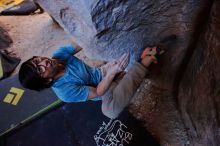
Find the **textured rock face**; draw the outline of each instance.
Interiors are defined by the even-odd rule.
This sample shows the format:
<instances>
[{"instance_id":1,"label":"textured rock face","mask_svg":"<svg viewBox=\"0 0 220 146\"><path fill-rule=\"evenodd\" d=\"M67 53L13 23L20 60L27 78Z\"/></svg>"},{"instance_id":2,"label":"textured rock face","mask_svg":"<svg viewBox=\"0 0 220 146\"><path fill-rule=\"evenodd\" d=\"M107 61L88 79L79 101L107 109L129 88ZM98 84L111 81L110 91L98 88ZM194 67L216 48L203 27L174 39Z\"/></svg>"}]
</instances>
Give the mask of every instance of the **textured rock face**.
<instances>
[{"instance_id":1,"label":"textured rock face","mask_svg":"<svg viewBox=\"0 0 220 146\"><path fill-rule=\"evenodd\" d=\"M219 60L220 51L220 2L216 0L213 4L211 11L210 16L204 28L202 33L199 37L190 60L187 68L184 72L182 80L180 84L178 95L178 102L182 117L183 120L190 136L190 140L193 144L212 145L220 145L220 81L220 58Z\"/></svg>"},{"instance_id":2,"label":"textured rock face","mask_svg":"<svg viewBox=\"0 0 220 146\"><path fill-rule=\"evenodd\" d=\"M150 75L143 83L134 98L130 107L130 111L138 118L144 121L147 129L164 145L220 145L220 105L219 100L220 88L219 83L220 77L219 73L220 69L220 61L218 56L220 55L220 12L220 3L216 0L202 0L198 1L194 0L182 1L175 0L171 1L167 0L160 0L156 1L148 0L92 0L88 1L84 0L70 0L66 1L54 0L37 0L42 7L51 15L55 18L60 25L73 36L74 40L87 51L87 55L94 58L110 60L119 56L125 52L132 51L132 61L137 60L142 49L147 46L160 45L166 49L166 53L160 58L160 63L156 66L152 67Z\"/></svg>"}]
</instances>

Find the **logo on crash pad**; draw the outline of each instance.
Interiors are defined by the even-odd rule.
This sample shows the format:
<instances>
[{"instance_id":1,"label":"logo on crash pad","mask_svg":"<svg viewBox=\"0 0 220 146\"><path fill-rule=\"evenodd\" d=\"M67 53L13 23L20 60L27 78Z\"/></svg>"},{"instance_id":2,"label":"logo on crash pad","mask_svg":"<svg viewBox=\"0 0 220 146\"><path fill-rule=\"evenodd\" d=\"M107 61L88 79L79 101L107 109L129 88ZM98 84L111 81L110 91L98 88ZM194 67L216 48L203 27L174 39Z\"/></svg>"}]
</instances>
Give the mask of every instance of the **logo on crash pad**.
<instances>
[{"instance_id":1,"label":"logo on crash pad","mask_svg":"<svg viewBox=\"0 0 220 146\"><path fill-rule=\"evenodd\" d=\"M24 92L24 90L18 88L12 87L10 90L10 91L6 96L3 101L6 103L12 104L13 105L17 105L22 96Z\"/></svg>"},{"instance_id":2,"label":"logo on crash pad","mask_svg":"<svg viewBox=\"0 0 220 146\"><path fill-rule=\"evenodd\" d=\"M95 143L96 141L97 146L124 146L128 144L132 139L132 135L131 133L127 131L127 126L126 126L119 120L115 120L111 119L107 124L104 122L97 132L94 137Z\"/></svg>"}]
</instances>

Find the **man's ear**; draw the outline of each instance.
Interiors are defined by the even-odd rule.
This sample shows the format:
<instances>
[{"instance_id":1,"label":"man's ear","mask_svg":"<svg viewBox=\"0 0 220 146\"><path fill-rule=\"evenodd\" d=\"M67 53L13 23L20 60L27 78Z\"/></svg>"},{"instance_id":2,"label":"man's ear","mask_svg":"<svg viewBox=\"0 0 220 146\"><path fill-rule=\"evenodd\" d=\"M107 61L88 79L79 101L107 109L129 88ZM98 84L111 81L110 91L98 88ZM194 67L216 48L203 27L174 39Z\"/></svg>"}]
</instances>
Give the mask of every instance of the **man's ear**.
<instances>
[{"instance_id":1,"label":"man's ear","mask_svg":"<svg viewBox=\"0 0 220 146\"><path fill-rule=\"evenodd\" d=\"M48 78L46 82L46 84L50 85L49 84L53 81L53 78Z\"/></svg>"}]
</instances>

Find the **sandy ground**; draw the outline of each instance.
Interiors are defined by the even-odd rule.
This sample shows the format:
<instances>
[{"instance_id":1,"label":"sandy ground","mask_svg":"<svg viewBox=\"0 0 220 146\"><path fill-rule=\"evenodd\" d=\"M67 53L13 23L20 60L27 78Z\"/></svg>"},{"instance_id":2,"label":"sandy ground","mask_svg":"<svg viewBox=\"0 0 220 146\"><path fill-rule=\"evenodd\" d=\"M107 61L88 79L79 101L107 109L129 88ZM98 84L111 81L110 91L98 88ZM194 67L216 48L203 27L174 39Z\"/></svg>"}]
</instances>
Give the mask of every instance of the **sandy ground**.
<instances>
[{"instance_id":1,"label":"sandy ground","mask_svg":"<svg viewBox=\"0 0 220 146\"><path fill-rule=\"evenodd\" d=\"M7 49L15 51L18 57L21 58L21 62L25 61L33 56L44 56L51 57L52 52L60 47L72 42L71 37L68 33L67 33L55 23L53 21L47 13L42 13L44 14L38 14L26 16L0 16L0 24L9 34L13 41L13 44L8 48ZM76 56L83 60L87 63L93 66L99 66L104 62L96 60L91 60L85 56L83 50L76 55ZM18 72L19 68L19 66L18 66L14 73L14 74Z\"/></svg>"}]
</instances>

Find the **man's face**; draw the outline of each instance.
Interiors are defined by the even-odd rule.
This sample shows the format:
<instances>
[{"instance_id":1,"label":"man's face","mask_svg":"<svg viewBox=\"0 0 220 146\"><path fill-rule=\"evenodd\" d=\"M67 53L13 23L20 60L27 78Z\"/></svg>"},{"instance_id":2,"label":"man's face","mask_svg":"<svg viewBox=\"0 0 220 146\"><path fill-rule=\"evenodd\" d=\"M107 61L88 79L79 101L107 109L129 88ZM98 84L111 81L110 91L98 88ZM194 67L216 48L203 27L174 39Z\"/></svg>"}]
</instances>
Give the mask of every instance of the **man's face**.
<instances>
[{"instance_id":1,"label":"man's face","mask_svg":"<svg viewBox=\"0 0 220 146\"><path fill-rule=\"evenodd\" d=\"M48 58L46 57L34 56L32 60L31 61L31 62L36 69L39 75L44 78L53 78L54 75L56 71L56 68L58 64L57 60Z\"/></svg>"}]
</instances>

